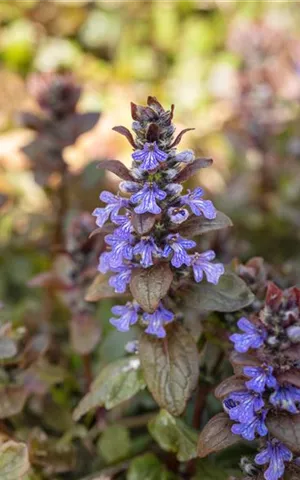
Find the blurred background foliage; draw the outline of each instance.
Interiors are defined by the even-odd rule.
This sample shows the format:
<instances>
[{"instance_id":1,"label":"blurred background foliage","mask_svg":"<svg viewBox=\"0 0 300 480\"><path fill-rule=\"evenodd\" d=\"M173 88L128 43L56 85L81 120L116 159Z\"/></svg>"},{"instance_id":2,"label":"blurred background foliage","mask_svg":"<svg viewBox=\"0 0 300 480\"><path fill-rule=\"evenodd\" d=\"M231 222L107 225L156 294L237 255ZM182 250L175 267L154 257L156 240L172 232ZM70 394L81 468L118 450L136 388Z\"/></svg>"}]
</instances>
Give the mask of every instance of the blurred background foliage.
<instances>
[{"instance_id":1,"label":"blurred background foliage","mask_svg":"<svg viewBox=\"0 0 300 480\"><path fill-rule=\"evenodd\" d=\"M230 232L209 239L221 258L229 263L236 256L243 262L253 256L261 256L284 272L290 283L299 281L300 233L300 136L299 132L300 62L299 6L297 2L216 1L85 1L9 0L0 2L0 203L0 298L3 303L2 322L12 321L15 328L35 330L51 315L51 333L57 341L54 364L43 366L40 373L51 395L29 402L23 436L36 424L60 438L61 445L71 445L74 439L84 439L86 458L93 457L91 468L113 464L144 451L151 440L148 434L130 439L126 423L108 428L96 444L101 456L95 459L90 446L99 433L92 429L87 435L86 426L72 424L71 411L82 394L82 386L76 378L85 369L82 357L72 351L67 340L68 313L60 302L54 302L49 312L49 292L31 288L28 283L35 275L48 269L52 263L51 236L55 213L44 186L36 182L27 157L19 150L32 139L33 133L18 124L17 113L21 110L33 110L37 108L26 89L26 79L31 73L68 68L84 88L79 107L81 111L101 111L102 115L97 126L64 151L69 168L69 218L82 211L91 212L98 204L99 192L105 188L113 191L117 184L116 176L95 169L95 159L116 158L130 165L130 145L110 129L117 124L131 125L129 101L144 104L148 95L155 95L165 107L175 103L175 122L179 128L195 127L195 131L185 137L181 147L194 148L198 156L208 156L214 159L213 167L200 173L192 184L201 184L218 207L233 219L235 227ZM119 334L109 325L110 301L102 301L97 307L97 318L102 326L102 340L93 353L93 369L97 373L101 366L123 355L125 345L135 334ZM83 478L86 460L81 460L72 475L63 473L70 470L70 451L55 465L57 452L51 445L48 465L42 455L35 462L42 478ZM150 411L156 407L148 394L142 393L126 407L128 415ZM48 188L55 190L61 179L54 173L49 179ZM33 432L32 442L48 443L41 432ZM219 410L212 396L207 416ZM118 407L110 413L112 421L122 417ZM201 479L217 478L217 474L202 473ZM121 443L119 449L110 447L116 441ZM132 467L129 480L137 478ZM199 471L212 468L199 465Z\"/></svg>"}]
</instances>

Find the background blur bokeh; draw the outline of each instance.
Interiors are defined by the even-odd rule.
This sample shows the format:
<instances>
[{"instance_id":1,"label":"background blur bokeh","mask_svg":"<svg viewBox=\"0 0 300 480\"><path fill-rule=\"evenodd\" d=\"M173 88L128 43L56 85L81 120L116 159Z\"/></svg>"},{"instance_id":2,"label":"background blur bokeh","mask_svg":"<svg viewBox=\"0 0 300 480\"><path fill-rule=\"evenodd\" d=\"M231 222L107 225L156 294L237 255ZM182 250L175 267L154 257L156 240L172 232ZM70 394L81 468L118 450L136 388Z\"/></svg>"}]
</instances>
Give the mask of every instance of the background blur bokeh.
<instances>
[{"instance_id":1,"label":"background blur bokeh","mask_svg":"<svg viewBox=\"0 0 300 480\"><path fill-rule=\"evenodd\" d=\"M65 150L65 158L69 166L68 217L83 211L92 212L99 202L98 197L102 188L115 189L118 181L114 175L95 169L95 159L116 158L129 165L131 149L125 139L111 130L114 125L131 125L130 102L145 104L148 95L155 95L165 107L175 103L175 123L179 129L195 126L195 130L185 136L181 146L195 149L198 156L208 156L214 159L213 167L204 170L192 179L193 185L201 184L209 196L234 222L234 229L210 240L224 261L229 263L236 256L243 262L255 255L280 268L293 283L300 280L300 35L300 11L298 2L192 1L83 1L10 0L0 2L0 195L1 205L0 230L0 298L5 306L5 317L29 329L47 314L44 293L31 288L28 283L35 275L48 269L51 262L51 230L55 213L44 185L37 182L28 160L21 148L34 137L34 133L18 124L18 111L36 111L37 107L26 88L27 77L33 72L54 71L63 68L71 70L83 88L79 109L83 111L102 111L98 125ZM130 335L116 333L107 323L110 303L106 300L97 307L104 329L102 342L95 352L95 367L118 357ZM64 335L65 311L56 316L54 311L57 338ZM59 406L68 400L58 388L55 394ZM49 186L53 189L61 180L55 174L49 177ZM75 354L70 361L74 369L81 367Z\"/></svg>"}]
</instances>

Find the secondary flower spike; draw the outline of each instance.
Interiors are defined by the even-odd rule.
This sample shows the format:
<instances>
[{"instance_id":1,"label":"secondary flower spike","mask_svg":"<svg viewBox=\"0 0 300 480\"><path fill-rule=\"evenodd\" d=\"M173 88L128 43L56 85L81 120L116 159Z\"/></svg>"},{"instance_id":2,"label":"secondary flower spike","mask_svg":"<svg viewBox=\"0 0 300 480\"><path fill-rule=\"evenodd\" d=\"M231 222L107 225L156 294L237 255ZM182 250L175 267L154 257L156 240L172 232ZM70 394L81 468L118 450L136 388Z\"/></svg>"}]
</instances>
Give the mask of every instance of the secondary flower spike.
<instances>
[{"instance_id":1,"label":"secondary flower spike","mask_svg":"<svg viewBox=\"0 0 300 480\"><path fill-rule=\"evenodd\" d=\"M210 200L204 199L204 191L200 187L184 192L182 182L190 177L192 173L211 164L211 159L196 159L192 150L180 151L176 150L185 131L174 137L175 127L172 122L174 109L165 110L155 97L149 97L146 107L132 104L133 134L125 127L115 127L114 130L125 136L133 148L131 169L129 170L118 161L104 161L104 166L122 178L117 194L105 191L100 194L100 199L105 205L95 209L93 214L96 218L96 225L108 233L105 237L106 249L101 255L98 268L100 272L112 274L108 282L115 292L121 294L127 293L134 273L160 266L166 271L162 281L166 281L170 289L183 276L191 282L201 282L204 278L208 282L216 285L224 271L222 263L214 263L215 253L210 250L206 252L198 251L197 243L188 235L181 235L181 231L190 222L200 221L213 222L217 214L215 207ZM176 320L176 313L170 309L171 302L167 292L164 297L159 297L153 308L135 299L124 306L115 306L112 310L114 315L109 322L120 331L125 332L133 325L140 324L147 334L162 338L166 335L165 326Z\"/></svg>"},{"instance_id":2,"label":"secondary flower spike","mask_svg":"<svg viewBox=\"0 0 300 480\"><path fill-rule=\"evenodd\" d=\"M231 357L234 368L236 359L239 367L243 367L240 377L233 377L235 382L239 378L246 389L235 391L234 384L231 392L223 401L223 406L225 411L234 423L231 428L231 432L249 441L260 438L261 452L256 455L254 460L261 470L265 480L281 480L285 478L289 478L289 474L298 463L297 457L293 458L293 442L296 452L299 447L294 429L300 414L300 373L299 354L300 338L291 337L290 332L297 331L300 326L300 290L295 287L285 291L280 290L275 284L269 282L264 308L250 320L243 317L238 322L238 327L244 333L234 333L230 338L234 344L235 354ZM283 426L277 430L272 427L274 421L280 426L280 418L290 422L291 428ZM281 442L281 432L286 431L287 446Z\"/></svg>"}]
</instances>

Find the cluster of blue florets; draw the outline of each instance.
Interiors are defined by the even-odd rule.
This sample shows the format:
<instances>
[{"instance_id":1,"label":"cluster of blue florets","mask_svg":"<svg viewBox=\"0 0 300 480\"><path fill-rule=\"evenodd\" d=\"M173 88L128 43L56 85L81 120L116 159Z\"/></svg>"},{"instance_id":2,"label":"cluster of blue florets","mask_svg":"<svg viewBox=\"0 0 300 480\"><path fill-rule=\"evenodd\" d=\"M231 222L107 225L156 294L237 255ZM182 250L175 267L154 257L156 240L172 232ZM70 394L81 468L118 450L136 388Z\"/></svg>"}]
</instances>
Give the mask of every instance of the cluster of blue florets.
<instances>
[{"instance_id":1,"label":"cluster of blue florets","mask_svg":"<svg viewBox=\"0 0 300 480\"><path fill-rule=\"evenodd\" d=\"M116 228L104 238L108 249L100 256L99 269L101 273L113 272L108 282L116 292L121 294L125 292L130 281L133 269L139 267L146 269L161 261L169 262L173 272L190 268L196 282L200 282L205 275L208 282L216 284L225 270L221 263L212 263L216 254L212 251L189 253L198 246L195 241L181 236L176 229L192 216L202 216L211 221L216 217L216 210L211 201L203 199L204 192L200 187L182 194L183 186L176 182L176 177L185 165L191 164L195 161L194 153L189 149L178 154L172 138L175 128L169 121L173 112L163 111L161 105L155 111L156 102L154 108L146 107L137 107L146 111L146 119L143 123L135 121L132 126L137 138L130 141L135 146L132 155L133 162L131 172L132 180L121 181L117 195L105 191L101 192L100 199L106 206L95 209L96 224L101 228L109 219ZM146 327L146 332L161 337L167 335L163 326L174 320L174 313L166 309L162 301L154 313L143 312L138 303L134 301L122 306L115 306L112 311L115 316L110 321L120 331L126 331L140 319ZM140 235L135 231L132 220L134 214L156 218L152 228L146 234ZM150 142L140 133L147 130L147 124L156 127L156 140Z\"/></svg>"},{"instance_id":2,"label":"cluster of blue florets","mask_svg":"<svg viewBox=\"0 0 300 480\"><path fill-rule=\"evenodd\" d=\"M265 480L277 480L282 478L285 470L285 463L293 460L293 454L287 447L278 440L270 435L266 423L266 417L271 409L283 410L293 414L300 414L300 389L288 383L279 384L274 374L276 369L270 364L263 363L257 366L245 366L243 370L244 376L250 379L244 383L245 389L231 393L223 402L224 408L231 420L237 422L232 427L232 432L241 436L245 439L251 441L258 437L267 437L266 448L255 457L255 464L260 465L270 464L264 473ZM241 318L238 322L238 326L243 333L234 333L230 338L234 344L235 351L244 354L250 349L258 351L265 348L269 348L268 339L268 332L263 325L251 323L247 318Z\"/></svg>"}]
</instances>

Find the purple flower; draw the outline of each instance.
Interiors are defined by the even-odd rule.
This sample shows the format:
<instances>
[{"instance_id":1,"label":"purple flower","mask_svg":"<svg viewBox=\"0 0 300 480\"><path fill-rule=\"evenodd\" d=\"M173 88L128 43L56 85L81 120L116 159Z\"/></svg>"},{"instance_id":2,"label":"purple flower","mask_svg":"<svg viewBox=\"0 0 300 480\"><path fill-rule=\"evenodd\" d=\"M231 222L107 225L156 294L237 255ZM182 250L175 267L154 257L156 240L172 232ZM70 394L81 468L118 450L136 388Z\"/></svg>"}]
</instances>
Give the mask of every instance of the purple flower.
<instances>
[{"instance_id":1,"label":"purple flower","mask_svg":"<svg viewBox=\"0 0 300 480\"><path fill-rule=\"evenodd\" d=\"M159 166L160 162L166 161L168 154L159 149L155 141L152 143L145 143L145 144L142 150L136 150L132 155L133 159L138 162L142 162L140 168L145 171L150 171L154 170Z\"/></svg>"},{"instance_id":2,"label":"purple flower","mask_svg":"<svg viewBox=\"0 0 300 480\"><path fill-rule=\"evenodd\" d=\"M264 407L264 402L262 398L259 394L253 392L245 391L235 392L231 393L229 397L225 400L226 404L225 405L228 410L229 417L233 420L243 423L247 423L251 422L254 417L256 417L256 413ZM228 401L232 401L231 408L228 408L229 404Z\"/></svg>"},{"instance_id":3,"label":"purple flower","mask_svg":"<svg viewBox=\"0 0 300 480\"><path fill-rule=\"evenodd\" d=\"M216 216L216 212L215 208L213 204L210 200L205 200L201 199L204 193L203 188L197 187L191 192L189 189L187 194L181 197L181 204L189 206L194 215L199 216L203 215L206 219L214 219Z\"/></svg>"},{"instance_id":4,"label":"purple flower","mask_svg":"<svg viewBox=\"0 0 300 480\"><path fill-rule=\"evenodd\" d=\"M131 222L131 218L132 216L130 212L127 212L126 215L119 215L114 219L114 223L120 226L115 231L115 232L119 232L130 233L133 231L133 227Z\"/></svg>"},{"instance_id":5,"label":"purple flower","mask_svg":"<svg viewBox=\"0 0 300 480\"><path fill-rule=\"evenodd\" d=\"M275 388L277 385L277 381L273 374L273 367L269 366L259 367L252 366L250 367L246 367L243 369L244 373L247 377L251 377L251 380L247 381L245 385L251 390L259 393L263 393L266 387L271 388Z\"/></svg>"},{"instance_id":6,"label":"purple flower","mask_svg":"<svg viewBox=\"0 0 300 480\"><path fill-rule=\"evenodd\" d=\"M108 252L107 261L111 268L116 268L120 267L123 263L123 259L131 260L133 256L133 247L132 245L134 240L134 236L120 231L115 231L114 233L105 236L105 240L108 245L112 246L112 251Z\"/></svg>"},{"instance_id":7,"label":"purple flower","mask_svg":"<svg viewBox=\"0 0 300 480\"><path fill-rule=\"evenodd\" d=\"M147 268L153 265L153 257L155 256L159 256L161 253L161 249L158 248L153 239L154 238L148 237L143 237L135 246L133 250L134 255L140 255L141 258L140 263L142 267Z\"/></svg>"},{"instance_id":8,"label":"purple flower","mask_svg":"<svg viewBox=\"0 0 300 480\"><path fill-rule=\"evenodd\" d=\"M265 423L265 419L268 411L263 411L262 414L255 416L250 422L244 423L234 424L231 429L232 433L240 435L247 440L251 441L255 439L256 432L260 436L265 436L269 433Z\"/></svg>"},{"instance_id":9,"label":"purple flower","mask_svg":"<svg viewBox=\"0 0 300 480\"><path fill-rule=\"evenodd\" d=\"M168 209L168 215L171 221L176 224L180 224L186 220L189 216L189 212L184 208L182 207L172 207Z\"/></svg>"},{"instance_id":10,"label":"purple flower","mask_svg":"<svg viewBox=\"0 0 300 480\"><path fill-rule=\"evenodd\" d=\"M136 213L140 214L145 213L150 213L157 214L161 213L161 209L156 202L165 199L167 195L163 190L159 189L155 183L146 182L142 189L137 192L136 194L132 195L131 200L134 203L139 203L139 205L134 209Z\"/></svg>"},{"instance_id":11,"label":"purple flower","mask_svg":"<svg viewBox=\"0 0 300 480\"><path fill-rule=\"evenodd\" d=\"M153 314L145 313L144 312L143 317L144 321L148 323L148 325L145 331L147 333L157 336L158 338L162 338L166 336L166 332L164 328L164 325L173 321L175 315L170 311L164 308L161 303L158 308Z\"/></svg>"},{"instance_id":12,"label":"purple flower","mask_svg":"<svg viewBox=\"0 0 300 480\"><path fill-rule=\"evenodd\" d=\"M275 392L271 394L269 399L271 404L276 407L294 414L299 413L299 411L296 404L300 403L300 389L293 386L284 386L282 387L278 387Z\"/></svg>"},{"instance_id":13,"label":"purple flower","mask_svg":"<svg viewBox=\"0 0 300 480\"><path fill-rule=\"evenodd\" d=\"M166 193L171 196L176 196L181 193L183 189L182 185L181 185L177 183L168 183L165 188Z\"/></svg>"},{"instance_id":14,"label":"purple flower","mask_svg":"<svg viewBox=\"0 0 300 480\"><path fill-rule=\"evenodd\" d=\"M269 441L265 450L256 455L255 460L256 464L263 465L269 462L269 466L264 475L265 480L277 480L281 479L284 473L285 467L285 462L288 462L292 460L292 452L284 445L276 439L272 439L274 440Z\"/></svg>"},{"instance_id":15,"label":"purple flower","mask_svg":"<svg viewBox=\"0 0 300 480\"><path fill-rule=\"evenodd\" d=\"M93 211L92 215L96 217L96 224L101 228L111 216L112 221L114 221L118 215L119 211L122 207L127 207L129 203L128 200L117 195L113 195L113 194L107 191L103 191L100 196L100 200L107 204L107 206L102 208L97 208Z\"/></svg>"},{"instance_id":16,"label":"purple flower","mask_svg":"<svg viewBox=\"0 0 300 480\"><path fill-rule=\"evenodd\" d=\"M186 150L176 155L175 160L178 162L186 163L190 163L194 161L195 158L194 153L192 150Z\"/></svg>"},{"instance_id":17,"label":"purple flower","mask_svg":"<svg viewBox=\"0 0 300 480\"><path fill-rule=\"evenodd\" d=\"M170 254L174 254L172 256L171 263L174 267L179 268L183 265L189 266L191 264L191 260L189 256L186 251L186 249L190 249L195 247L196 243L192 240L188 240L182 237L178 234L171 234L166 237L166 244L163 251L163 257L167 258Z\"/></svg>"},{"instance_id":18,"label":"purple flower","mask_svg":"<svg viewBox=\"0 0 300 480\"><path fill-rule=\"evenodd\" d=\"M230 340L236 345L234 347L237 352L243 353L247 352L251 348L256 349L262 346L266 337L266 333L264 329L254 326L249 320L243 317L238 321L238 327L245 333L241 334L236 333L230 336Z\"/></svg>"},{"instance_id":19,"label":"purple flower","mask_svg":"<svg viewBox=\"0 0 300 480\"><path fill-rule=\"evenodd\" d=\"M215 285L218 283L220 276L224 274L224 266L220 263L213 264L209 262L215 259L215 251L211 250L201 253L196 253L190 257L194 275L195 282L201 282L203 279L204 272L205 273L207 281Z\"/></svg>"},{"instance_id":20,"label":"purple flower","mask_svg":"<svg viewBox=\"0 0 300 480\"><path fill-rule=\"evenodd\" d=\"M132 270L133 266L131 264L127 265L123 265L119 267L116 269L117 273L117 274L110 277L108 282L111 287L113 287L116 293L124 293L126 290L127 286L129 283L131 278Z\"/></svg>"},{"instance_id":21,"label":"purple flower","mask_svg":"<svg viewBox=\"0 0 300 480\"><path fill-rule=\"evenodd\" d=\"M120 318L113 317L109 320L112 325L116 327L119 332L125 332L129 330L131 325L135 324L138 320L139 305L135 302L128 302L123 306L116 306L112 307L112 313Z\"/></svg>"},{"instance_id":22,"label":"purple flower","mask_svg":"<svg viewBox=\"0 0 300 480\"><path fill-rule=\"evenodd\" d=\"M121 183L120 181L119 188L120 190L125 193L135 193L139 191L140 187L139 183L132 181L122 181Z\"/></svg>"}]
</instances>

